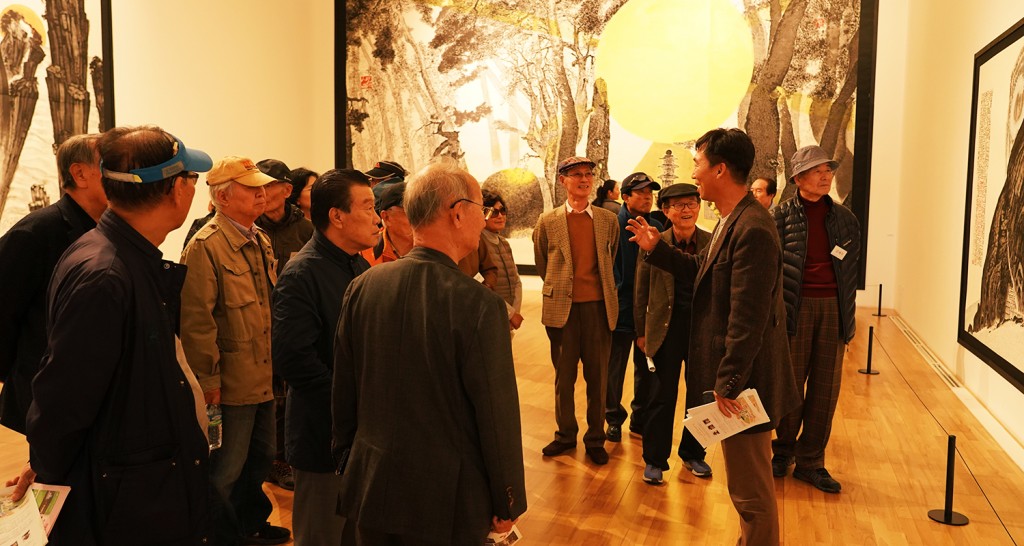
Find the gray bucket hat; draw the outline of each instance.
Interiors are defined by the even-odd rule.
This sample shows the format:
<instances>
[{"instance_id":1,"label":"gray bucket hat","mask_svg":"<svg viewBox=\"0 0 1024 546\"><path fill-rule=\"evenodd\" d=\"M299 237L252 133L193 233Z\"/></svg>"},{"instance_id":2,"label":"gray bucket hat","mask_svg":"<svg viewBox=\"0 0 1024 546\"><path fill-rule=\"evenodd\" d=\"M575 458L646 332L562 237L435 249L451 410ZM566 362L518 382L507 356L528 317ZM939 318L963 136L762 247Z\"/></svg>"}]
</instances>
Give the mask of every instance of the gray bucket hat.
<instances>
[{"instance_id":1,"label":"gray bucket hat","mask_svg":"<svg viewBox=\"0 0 1024 546\"><path fill-rule=\"evenodd\" d=\"M825 151L820 146L814 145L811 145L800 148L793 156L792 161L792 174L789 181L793 181L797 175L814 168L827 162L834 171L838 166L838 162L831 159Z\"/></svg>"}]
</instances>

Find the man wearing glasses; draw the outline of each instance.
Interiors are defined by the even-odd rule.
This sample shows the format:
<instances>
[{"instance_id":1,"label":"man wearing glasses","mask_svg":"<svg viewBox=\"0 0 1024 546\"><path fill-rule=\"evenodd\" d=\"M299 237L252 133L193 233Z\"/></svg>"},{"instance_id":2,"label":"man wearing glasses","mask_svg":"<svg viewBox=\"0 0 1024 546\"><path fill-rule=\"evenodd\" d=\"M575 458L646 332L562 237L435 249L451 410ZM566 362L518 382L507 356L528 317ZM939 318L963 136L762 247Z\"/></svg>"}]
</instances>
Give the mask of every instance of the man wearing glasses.
<instances>
[{"instance_id":1,"label":"man wearing glasses","mask_svg":"<svg viewBox=\"0 0 1024 546\"><path fill-rule=\"evenodd\" d=\"M575 415L574 391L580 361L586 383L587 410L586 415L588 428L583 437L587 455L594 464L603 465L609 461L605 447L604 412L611 333L618 319L618 300L613 271L613 260L619 243L619 230L615 214L605 209L592 206L590 202L595 163L584 157L568 157L557 165L559 182L566 189L567 201L539 217L533 237L537 270L543 281L542 322L545 326L551 345L551 357L555 370L556 420L557 428L553 441L542 449L543 456L555 456L574 448L579 427Z\"/></svg>"},{"instance_id":2,"label":"man wearing glasses","mask_svg":"<svg viewBox=\"0 0 1024 546\"><path fill-rule=\"evenodd\" d=\"M687 359L687 382L685 408L690 408L703 404L701 387L693 381L688 360L693 284L640 260L637 266L635 305L633 309L639 348L653 358L656 378L646 410L646 421L643 438L645 469L643 477L645 482L656 485L662 483L663 472L669 469L668 460L670 455L679 382L683 361ZM658 205L670 221L670 228L661 233L661 240L686 254L695 256L709 244L712 235L696 226L701 204L697 186L687 183L676 183L659 192ZM710 478L713 472L705 460L705 450L688 429L684 429L678 452L686 468L697 477Z\"/></svg>"},{"instance_id":3,"label":"man wearing glasses","mask_svg":"<svg viewBox=\"0 0 1024 546\"><path fill-rule=\"evenodd\" d=\"M415 237L415 247L401 260L375 267L353 279L345 295L334 345L334 368L332 398L334 451L341 477L336 507L346 519L341 544L482 544L489 530L505 532L526 508L520 413L505 301L459 271L455 264L477 248L490 208L483 205L479 183L450 159L429 165L409 179L404 206Z\"/></svg>"},{"instance_id":4,"label":"man wearing glasses","mask_svg":"<svg viewBox=\"0 0 1024 546\"><path fill-rule=\"evenodd\" d=\"M33 384L34 398L26 419L31 462L40 483L67 485L72 489L48 539L54 544L197 544L208 542L208 445L200 419L202 398L186 365L178 360L175 333L185 267L163 259L159 247L169 232L183 225L193 199L198 172L208 171L213 163L205 152L186 148L182 141L156 127L116 127L103 133L98 144L103 187L110 204L95 227L71 244L55 268L49 290L47 330L48 346Z\"/></svg>"}]
</instances>

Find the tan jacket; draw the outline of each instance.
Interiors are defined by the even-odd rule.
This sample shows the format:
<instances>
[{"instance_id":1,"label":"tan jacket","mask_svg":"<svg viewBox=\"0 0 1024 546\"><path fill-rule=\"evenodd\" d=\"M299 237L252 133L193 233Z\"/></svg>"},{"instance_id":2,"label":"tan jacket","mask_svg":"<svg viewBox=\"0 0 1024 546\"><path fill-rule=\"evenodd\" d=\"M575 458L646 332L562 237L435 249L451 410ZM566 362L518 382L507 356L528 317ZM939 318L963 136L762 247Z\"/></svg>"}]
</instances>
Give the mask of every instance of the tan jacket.
<instances>
[{"instance_id":1,"label":"tan jacket","mask_svg":"<svg viewBox=\"0 0 1024 546\"><path fill-rule=\"evenodd\" d=\"M533 238L537 271L543 282L542 325L559 328L565 326L572 304L573 268L565 205L563 204L541 215L535 228ZM614 330L618 316L618 295L612 268L619 237L619 226L617 216L604 208L592 207L597 251L598 267L610 330Z\"/></svg>"},{"instance_id":2,"label":"tan jacket","mask_svg":"<svg viewBox=\"0 0 1024 546\"><path fill-rule=\"evenodd\" d=\"M248 405L272 400L271 323L271 290L276 281L276 263L268 236L257 227L259 245L249 240L224 216L218 212L192 239L183 252L182 261L188 268L181 299L181 340L189 365L195 373L204 392L221 388L221 402L226 405Z\"/></svg>"}]
</instances>

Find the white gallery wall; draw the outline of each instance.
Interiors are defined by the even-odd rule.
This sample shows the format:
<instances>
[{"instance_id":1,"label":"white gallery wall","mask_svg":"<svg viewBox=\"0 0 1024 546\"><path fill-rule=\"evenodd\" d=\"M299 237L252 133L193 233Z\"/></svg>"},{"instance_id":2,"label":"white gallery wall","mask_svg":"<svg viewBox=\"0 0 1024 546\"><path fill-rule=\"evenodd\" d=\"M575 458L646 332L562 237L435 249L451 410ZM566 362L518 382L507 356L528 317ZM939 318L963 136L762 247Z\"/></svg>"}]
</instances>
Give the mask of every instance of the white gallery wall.
<instances>
[{"instance_id":1,"label":"white gallery wall","mask_svg":"<svg viewBox=\"0 0 1024 546\"><path fill-rule=\"evenodd\" d=\"M975 54L1024 16L1024 4L1016 0L981 0L969 3L952 0L911 0L907 2L882 1L882 16L905 10L905 21L900 28L886 26L886 33L906 33L905 79L894 77L886 86L880 79L878 94L902 94L902 114L895 110L887 120L876 115L875 134L898 133L900 140L889 143L900 159L886 166L875 161L873 173L885 172L899 183L894 261L896 265L895 308L940 360L1019 442L1024 443L1024 395L984 363L956 343L965 205L974 59ZM880 51L879 66L884 66L901 53ZM872 188L872 220L879 186L875 177ZM899 37L887 36L879 42L895 47Z\"/></svg>"},{"instance_id":2,"label":"white gallery wall","mask_svg":"<svg viewBox=\"0 0 1024 546\"><path fill-rule=\"evenodd\" d=\"M304 166L320 173L334 167L334 2L319 0L216 0L178 0L171 2L112 0L112 22L116 124L121 125L156 124L182 139L186 145L205 150L215 160L228 154L249 157L256 161L270 157L280 159L293 168ZM168 259L178 259L190 220L182 228L170 235L161 248ZM206 215L208 199L204 177L199 183L190 218Z\"/></svg>"}]
</instances>

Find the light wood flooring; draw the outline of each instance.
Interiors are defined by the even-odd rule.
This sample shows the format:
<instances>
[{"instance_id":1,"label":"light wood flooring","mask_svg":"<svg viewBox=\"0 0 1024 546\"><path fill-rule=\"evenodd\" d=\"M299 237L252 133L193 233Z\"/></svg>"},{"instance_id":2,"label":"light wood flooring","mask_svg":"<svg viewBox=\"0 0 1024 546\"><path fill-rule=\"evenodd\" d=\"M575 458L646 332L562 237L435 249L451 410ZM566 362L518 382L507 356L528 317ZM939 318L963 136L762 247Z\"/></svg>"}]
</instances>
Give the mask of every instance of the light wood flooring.
<instances>
[{"instance_id":1,"label":"light wood flooring","mask_svg":"<svg viewBox=\"0 0 1024 546\"><path fill-rule=\"evenodd\" d=\"M847 353L842 389L826 463L833 476L843 484L842 494L828 495L790 477L776 480L783 540L788 545L840 544L987 545L1024 544L1024 474L982 427L940 376L925 362L889 317L873 317L869 309L858 311L858 332ZM527 290L523 313L527 320L513 341L519 388L529 509L517 524L524 535L523 544L633 545L638 544L733 544L738 536L738 519L727 494L725 472L720 447L711 447L707 459L715 474L709 481L693 477L674 456L664 485L656 487L642 483L641 439L627 435L620 444L607 443L612 460L603 468L586 461L582 447L559 457L543 458L539 450L553 438L553 376L547 339L540 323L540 294ZM927 511L944 507L947 434L957 435L957 447L954 509L971 519L966 527L945 526L928 519ZM0 428L0 476L12 477L26 460L27 449L21 436ZM290 525L293 496L278 487L265 486L275 505L273 523ZM867 376L856 372L866 364L869 325L875 327L873 366L881 375ZM583 377L577 385L577 414L584 429ZM627 377L625 406L631 397L631 377Z\"/></svg>"}]
</instances>

